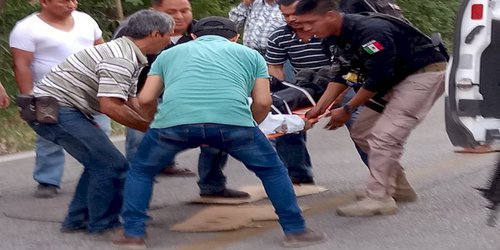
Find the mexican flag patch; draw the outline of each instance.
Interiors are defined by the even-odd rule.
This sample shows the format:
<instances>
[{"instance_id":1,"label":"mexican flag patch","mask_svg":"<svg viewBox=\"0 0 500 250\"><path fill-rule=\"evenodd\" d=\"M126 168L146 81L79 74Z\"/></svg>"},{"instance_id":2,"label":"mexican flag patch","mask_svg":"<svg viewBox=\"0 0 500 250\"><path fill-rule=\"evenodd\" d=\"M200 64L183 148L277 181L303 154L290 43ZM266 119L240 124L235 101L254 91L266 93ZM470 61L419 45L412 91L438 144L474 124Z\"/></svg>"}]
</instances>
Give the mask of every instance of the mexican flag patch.
<instances>
[{"instance_id":1,"label":"mexican flag patch","mask_svg":"<svg viewBox=\"0 0 500 250\"><path fill-rule=\"evenodd\" d=\"M382 44L375 40L372 40L367 43L361 46L369 55L374 54L383 50L384 48L382 45Z\"/></svg>"}]
</instances>

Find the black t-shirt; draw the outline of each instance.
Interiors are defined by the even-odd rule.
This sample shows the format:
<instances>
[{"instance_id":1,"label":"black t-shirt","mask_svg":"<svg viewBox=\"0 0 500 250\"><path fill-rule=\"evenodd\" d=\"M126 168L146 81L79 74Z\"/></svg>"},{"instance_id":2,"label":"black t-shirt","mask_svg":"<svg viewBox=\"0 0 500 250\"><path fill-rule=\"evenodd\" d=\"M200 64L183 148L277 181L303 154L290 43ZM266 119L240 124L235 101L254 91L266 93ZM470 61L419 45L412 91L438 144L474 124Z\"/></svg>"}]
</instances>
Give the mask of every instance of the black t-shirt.
<instances>
[{"instance_id":1,"label":"black t-shirt","mask_svg":"<svg viewBox=\"0 0 500 250\"><path fill-rule=\"evenodd\" d=\"M385 93L405 78L416 71L430 64L438 62L446 62L445 57L430 44L430 40L423 36L414 29L409 26L405 27L388 20L382 18L365 16L354 14L345 14L340 36L335 38L334 50L348 61L349 66L342 69L335 79L336 82L345 83L343 76L352 70L357 70L363 80L362 84L365 89L381 94Z\"/></svg>"}]
</instances>

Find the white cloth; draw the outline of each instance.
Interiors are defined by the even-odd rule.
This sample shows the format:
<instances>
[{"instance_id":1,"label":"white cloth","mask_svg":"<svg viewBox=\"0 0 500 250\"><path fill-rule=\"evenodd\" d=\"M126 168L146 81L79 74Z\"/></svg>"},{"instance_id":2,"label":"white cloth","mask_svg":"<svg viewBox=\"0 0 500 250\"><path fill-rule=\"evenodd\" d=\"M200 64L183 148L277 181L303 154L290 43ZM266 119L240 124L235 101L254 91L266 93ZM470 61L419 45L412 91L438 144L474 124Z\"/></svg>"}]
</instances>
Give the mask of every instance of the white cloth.
<instances>
[{"instance_id":1,"label":"white cloth","mask_svg":"<svg viewBox=\"0 0 500 250\"><path fill-rule=\"evenodd\" d=\"M292 115L274 114L269 113L263 122L259 124L259 127L264 134L283 133L287 134L288 133L293 133L301 131L304 129L305 124L304 120L300 117L296 115Z\"/></svg>"},{"instance_id":2,"label":"white cloth","mask_svg":"<svg viewBox=\"0 0 500 250\"><path fill-rule=\"evenodd\" d=\"M72 14L74 21L74 25L73 29L69 31L65 31L55 28L39 18L38 13L34 13L17 22L10 34L9 43L11 48L15 48L33 53L33 60L32 64L33 80L35 84L47 73L50 72L51 68L65 60L69 56L79 51L94 45L95 41L102 37L102 32L95 20L87 14L73 10Z\"/></svg>"}]
</instances>

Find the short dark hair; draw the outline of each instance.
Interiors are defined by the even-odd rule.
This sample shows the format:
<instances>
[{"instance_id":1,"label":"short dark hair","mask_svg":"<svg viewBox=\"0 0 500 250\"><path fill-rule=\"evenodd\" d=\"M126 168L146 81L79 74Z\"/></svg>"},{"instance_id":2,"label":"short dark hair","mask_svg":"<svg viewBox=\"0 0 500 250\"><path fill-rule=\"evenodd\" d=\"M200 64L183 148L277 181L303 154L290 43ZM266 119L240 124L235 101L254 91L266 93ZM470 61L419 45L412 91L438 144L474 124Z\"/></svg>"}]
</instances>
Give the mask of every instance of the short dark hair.
<instances>
[{"instance_id":1,"label":"short dark hair","mask_svg":"<svg viewBox=\"0 0 500 250\"><path fill-rule=\"evenodd\" d=\"M300 0L279 0L277 1L278 5L283 6L289 6L295 3L296 2Z\"/></svg>"},{"instance_id":2,"label":"short dark hair","mask_svg":"<svg viewBox=\"0 0 500 250\"><path fill-rule=\"evenodd\" d=\"M339 7L338 0L300 0L296 8L296 12L295 13L296 15L300 15L313 12L313 13L322 14L332 10L339 10Z\"/></svg>"}]
</instances>

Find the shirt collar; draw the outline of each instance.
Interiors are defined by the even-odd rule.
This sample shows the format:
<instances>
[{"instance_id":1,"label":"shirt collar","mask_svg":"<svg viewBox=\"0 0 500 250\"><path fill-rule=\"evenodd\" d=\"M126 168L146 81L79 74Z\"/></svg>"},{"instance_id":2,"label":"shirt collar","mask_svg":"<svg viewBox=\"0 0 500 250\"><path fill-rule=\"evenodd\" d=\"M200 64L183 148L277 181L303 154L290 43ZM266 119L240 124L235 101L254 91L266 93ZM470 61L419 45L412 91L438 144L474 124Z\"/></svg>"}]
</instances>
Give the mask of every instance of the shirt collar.
<instances>
[{"instance_id":1,"label":"shirt collar","mask_svg":"<svg viewBox=\"0 0 500 250\"><path fill-rule=\"evenodd\" d=\"M124 42L130 45L135 53L137 57L139 62L141 65L145 65L149 63L148 62L147 58L133 41L126 37L122 37Z\"/></svg>"},{"instance_id":2,"label":"shirt collar","mask_svg":"<svg viewBox=\"0 0 500 250\"><path fill-rule=\"evenodd\" d=\"M222 41L226 40L224 41L230 41L226 38L218 35L206 35L199 37L195 40L204 41Z\"/></svg>"}]
</instances>

